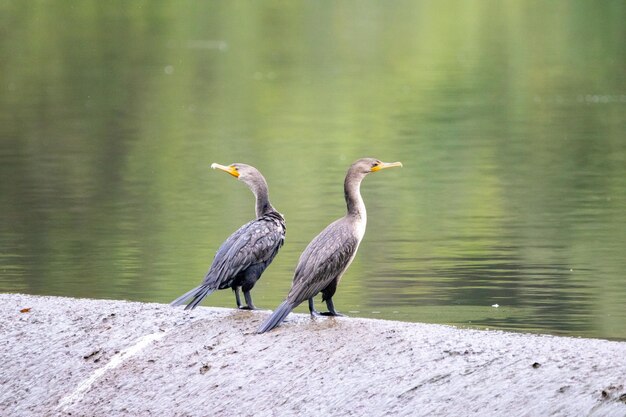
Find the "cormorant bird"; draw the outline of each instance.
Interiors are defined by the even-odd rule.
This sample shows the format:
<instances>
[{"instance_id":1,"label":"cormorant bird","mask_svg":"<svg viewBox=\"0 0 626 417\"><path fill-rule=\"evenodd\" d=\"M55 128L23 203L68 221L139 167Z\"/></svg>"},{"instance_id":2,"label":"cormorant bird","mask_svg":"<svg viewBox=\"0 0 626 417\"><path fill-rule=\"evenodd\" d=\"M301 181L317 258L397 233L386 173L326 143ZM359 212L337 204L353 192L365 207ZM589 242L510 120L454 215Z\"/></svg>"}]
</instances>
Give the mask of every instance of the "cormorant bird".
<instances>
[{"instance_id":1,"label":"cormorant bird","mask_svg":"<svg viewBox=\"0 0 626 417\"><path fill-rule=\"evenodd\" d=\"M365 232L367 219L365 206L360 193L360 183L367 174L387 168L402 166L401 162L385 163L373 158L362 158L352 164L347 173L344 184L345 199L347 204L347 214L329 225L317 236L312 240L301 255L296 269L291 289L285 301L278 307L264 324L259 328L258 333L263 333L279 325L292 310L304 301L308 300L311 316L319 315L340 316L334 307L332 299L340 279L353 260ZM322 291L322 300L327 303L328 312L320 313L315 310L313 297Z\"/></svg>"},{"instance_id":2,"label":"cormorant bird","mask_svg":"<svg viewBox=\"0 0 626 417\"><path fill-rule=\"evenodd\" d=\"M255 309L250 292L259 278L272 261L284 242L286 229L284 217L271 204L269 200L268 187L266 181L260 172L252 166L240 163L234 163L228 166L212 163L211 168L225 171L247 185L255 196L256 200L256 219L245 224L230 236L219 248L212 263L201 284L173 301L170 305L175 306L181 305L190 300L184 310L193 309L207 296L216 290L220 289L232 288L235 294L237 306L241 309ZM242 305L239 293L239 288L243 289L246 305Z\"/></svg>"}]
</instances>

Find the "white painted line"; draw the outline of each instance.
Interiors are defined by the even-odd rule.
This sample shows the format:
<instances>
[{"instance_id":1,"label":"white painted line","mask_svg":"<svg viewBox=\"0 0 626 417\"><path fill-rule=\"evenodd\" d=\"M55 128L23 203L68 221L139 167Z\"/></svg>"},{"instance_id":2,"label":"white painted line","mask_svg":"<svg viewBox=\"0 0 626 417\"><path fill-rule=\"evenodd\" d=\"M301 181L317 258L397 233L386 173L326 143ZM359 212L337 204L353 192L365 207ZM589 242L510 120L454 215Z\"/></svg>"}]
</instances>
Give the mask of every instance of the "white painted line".
<instances>
[{"instance_id":1,"label":"white painted line","mask_svg":"<svg viewBox=\"0 0 626 417\"><path fill-rule=\"evenodd\" d=\"M98 369L88 378L80 383L74 391L60 400L57 408L63 408L63 412L66 410L72 405L80 401L84 395L90 388L94 382L104 375L108 371L114 369L127 360L138 353L151 343L164 337L167 332L160 332L144 336L135 344L114 355L106 365Z\"/></svg>"}]
</instances>

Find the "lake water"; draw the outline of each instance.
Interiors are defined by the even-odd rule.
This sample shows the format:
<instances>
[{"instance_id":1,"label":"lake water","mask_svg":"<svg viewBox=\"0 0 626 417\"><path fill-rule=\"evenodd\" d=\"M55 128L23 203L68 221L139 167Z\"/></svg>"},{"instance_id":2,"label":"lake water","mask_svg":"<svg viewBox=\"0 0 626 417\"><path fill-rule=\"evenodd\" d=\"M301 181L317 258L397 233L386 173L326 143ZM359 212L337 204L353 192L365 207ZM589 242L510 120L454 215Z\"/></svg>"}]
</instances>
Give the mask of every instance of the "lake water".
<instances>
[{"instance_id":1,"label":"lake water","mask_svg":"<svg viewBox=\"0 0 626 417\"><path fill-rule=\"evenodd\" d=\"M2 1L0 9L0 292L168 302L199 283L221 241L254 215L254 199L246 187L224 173L210 170L210 163L244 162L258 167L269 181L272 204L287 217L287 243L252 292L257 306L271 310L286 296L299 254L318 232L345 212L342 180L350 163L364 155L404 163L404 168L379 172L366 178L361 189L368 209L368 228L356 259L340 284L334 304L347 315L626 340L626 8L622 2L557 1L553 2L245 2L40 2ZM224 290L205 300L205 305L234 307L233 293Z\"/></svg>"}]
</instances>

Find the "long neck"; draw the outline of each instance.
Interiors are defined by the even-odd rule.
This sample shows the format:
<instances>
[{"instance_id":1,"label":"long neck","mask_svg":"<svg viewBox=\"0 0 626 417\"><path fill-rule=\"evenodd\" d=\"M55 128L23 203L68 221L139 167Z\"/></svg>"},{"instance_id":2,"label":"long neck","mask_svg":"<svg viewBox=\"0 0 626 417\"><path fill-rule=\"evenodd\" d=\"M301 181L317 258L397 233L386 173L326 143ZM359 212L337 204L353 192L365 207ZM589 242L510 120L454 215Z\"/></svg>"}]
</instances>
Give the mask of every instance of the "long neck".
<instances>
[{"instance_id":1,"label":"long neck","mask_svg":"<svg viewBox=\"0 0 626 417\"><path fill-rule=\"evenodd\" d=\"M257 218L271 211L276 211L271 204L269 198L268 186L265 180L261 178L249 185L251 190L255 196L256 200L256 214Z\"/></svg>"},{"instance_id":2,"label":"long neck","mask_svg":"<svg viewBox=\"0 0 626 417\"><path fill-rule=\"evenodd\" d=\"M364 176L349 171L345 179L344 188L345 197L347 205L347 213L348 217L353 217L361 220L366 221L366 209L360 193L360 185Z\"/></svg>"}]
</instances>

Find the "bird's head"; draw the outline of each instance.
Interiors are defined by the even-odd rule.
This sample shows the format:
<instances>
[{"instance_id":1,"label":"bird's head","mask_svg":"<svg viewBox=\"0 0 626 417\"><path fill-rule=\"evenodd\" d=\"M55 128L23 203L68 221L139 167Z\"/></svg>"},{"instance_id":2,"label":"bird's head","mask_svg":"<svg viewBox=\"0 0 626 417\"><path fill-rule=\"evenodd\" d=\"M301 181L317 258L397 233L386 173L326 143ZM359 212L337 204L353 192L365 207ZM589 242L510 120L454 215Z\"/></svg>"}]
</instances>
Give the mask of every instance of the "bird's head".
<instances>
[{"instance_id":1,"label":"bird's head","mask_svg":"<svg viewBox=\"0 0 626 417\"><path fill-rule=\"evenodd\" d=\"M358 173L364 175L384 169L395 167L401 167L403 166L401 162L397 162L387 163L374 158L362 158L353 163L350 168L353 172Z\"/></svg>"},{"instance_id":2,"label":"bird's head","mask_svg":"<svg viewBox=\"0 0 626 417\"><path fill-rule=\"evenodd\" d=\"M236 178L245 182L248 178L259 175L259 171L255 168L249 165L241 163L234 163L227 166L221 165L217 163L214 163L210 165L212 169L218 169L228 173Z\"/></svg>"},{"instance_id":3,"label":"bird's head","mask_svg":"<svg viewBox=\"0 0 626 417\"><path fill-rule=\"evenodd\" d=\"M239 180L244 182L249 185L258 182L264 178L259 171L252 166L246 164L240 163L233 163L227 166L216 163L211 164L211 168L221 170L231 175Z\"/></svg>"}]
</instances>

